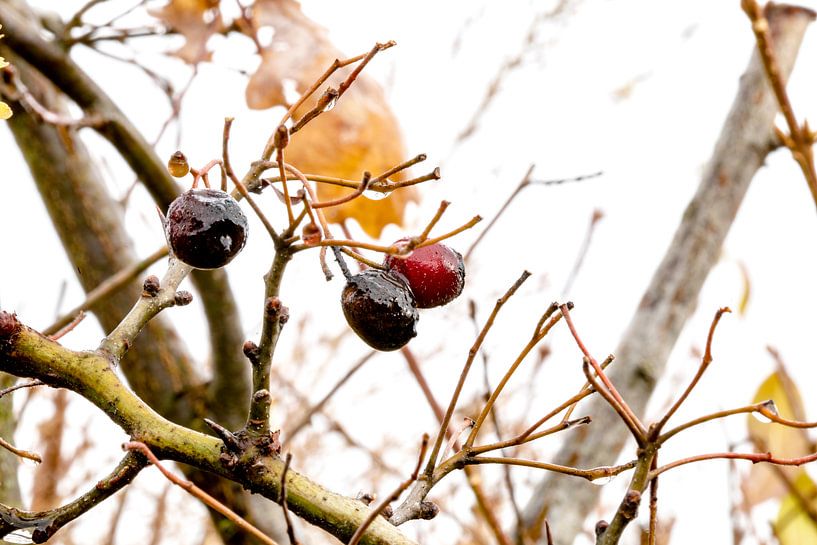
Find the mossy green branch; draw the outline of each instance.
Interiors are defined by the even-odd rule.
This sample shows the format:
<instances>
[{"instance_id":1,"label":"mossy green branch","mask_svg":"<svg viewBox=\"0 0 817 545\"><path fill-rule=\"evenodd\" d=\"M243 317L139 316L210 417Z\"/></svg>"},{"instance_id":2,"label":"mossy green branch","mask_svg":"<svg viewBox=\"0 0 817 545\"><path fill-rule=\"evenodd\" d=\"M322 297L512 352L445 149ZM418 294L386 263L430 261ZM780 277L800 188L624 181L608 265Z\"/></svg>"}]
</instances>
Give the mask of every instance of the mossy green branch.
<instances>
[{"instance_id":1,"label":"mossy green branch","mask_svg":"<svg viewBox=\"0 0 817 545\"><path fill-rule=\"evenodd\" d=\"M273 500L278 498L284 463L280 458L249 453L234 463L225 463L221 440L173 423L160 416L122 383L104 352L77 352L68 349L20 323L14 315L0 311L0 370L21 377L38 378L50 386L70 389L93 403L135 440L145 443L158 457L187 464L237 482L246 488ZM361 502L330 491L291 469L287 473L287 493L289 510L346 543L369 513L369 508ZM415 545L412 541L380 516L368 529L360 543L368 545Z\"/></svg>"}]
</instances>

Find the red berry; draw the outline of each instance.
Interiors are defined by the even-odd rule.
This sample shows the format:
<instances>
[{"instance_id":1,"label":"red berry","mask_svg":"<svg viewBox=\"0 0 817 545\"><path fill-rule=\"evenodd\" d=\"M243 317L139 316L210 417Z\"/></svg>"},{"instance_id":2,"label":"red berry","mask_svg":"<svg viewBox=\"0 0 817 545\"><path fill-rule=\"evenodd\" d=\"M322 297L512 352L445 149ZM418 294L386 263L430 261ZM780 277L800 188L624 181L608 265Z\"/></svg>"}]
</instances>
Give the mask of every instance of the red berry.
<instances>
[{"instance_id":1,"label":"red berry","mask_svg":"<svg viewBox=\"0 0 817 545\"><path fill-rule=\"evenodd\" d=\"M227 193L219 190L206 188L196 188L187 191L174 200L168 209L165 227L166 236L173 255L184 263L199 269L214 269L226 265L238 254L245 244L248 230L247 219L237 202Z\"/></svg>"},{"instance_id":2,"label":"red berry","mask_svg":"<svg viewBox=\"0 0 817 545\"><path fill-rule=\"evenodd\" d=\"M403 257L387 255L383 263L388 269L399 273L405 277L414 295L418 308L430 308L447 304L460 295L464 287L465 271L463 258L459 253L447 246L438 243L415 249L409 256Z\"/></svg>"},{"instance_id":3,"label":"red berry","mask_svg":"<svg viewBox=\"0 0 817 545\"><path fill-rule=\"evenodd\" d=\"M405 281L402 277L380 269L368 269L349 278L343 290L341 297L342 308L348 324L363 341L373 348L383 351L392 351L401 348L416 336L416 324L419 318L412 293Z\"/></svg>"}]
</instances>

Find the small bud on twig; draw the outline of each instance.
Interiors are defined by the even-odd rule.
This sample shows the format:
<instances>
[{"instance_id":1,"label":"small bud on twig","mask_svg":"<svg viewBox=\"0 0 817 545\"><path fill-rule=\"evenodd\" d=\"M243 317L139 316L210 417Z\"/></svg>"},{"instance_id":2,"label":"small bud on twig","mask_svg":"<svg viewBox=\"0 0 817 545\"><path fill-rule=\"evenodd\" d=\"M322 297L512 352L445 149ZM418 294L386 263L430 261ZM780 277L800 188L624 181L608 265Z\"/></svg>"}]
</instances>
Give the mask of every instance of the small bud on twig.
<instances>
[{"instance_id":1,"label":"small bud on twig","mask_svg":"<svg viewBox=\"0 0 817 545\"><path fill-rule=\"evenodd\" d=\"M420 508L419 517L424 520L430 520L436 517L439 512L439 507L435 503L428 501L422 501L420 504Z\"/></svg>"},{"instance_id":2,"label":"small bud on twig","mask_svg":"<svg viewBox=\"0 0 817 545\"><path fill-rule=\"evenodd\" d=\"M181 290L176 292L174 298L175 304L178 306L185 306L191 303L193 299L193 295L187 291Z\"/></svg>"},{"instance_id":3,"label":"small bud on twig","mask_svg":"<svg viewBox=\"0 0 817 545\"><path fill-rule=\"evenodd\" d=\"M143 288L142 297L155 297L161 289L159 277L152 275L146 278L143 284Z\"/></svg>"},{"instance_id":4,"label":"small bud on twig","mask_svg":"<svg viewBox=\"0 0 817 545\"><path fill-rule=\"evenodd\" d=\"M174 177L181 178L188 174L190 170L190 166L186 157L181 151L177 151L169 158L167 165L168 172Z\"/></svg>"},{"instance_id":5,"label":"small bud on twig","mask_svg":"<svg viewBox=\"0 0 817 545\"><path fill-rule=\"evenodd\" d=\"M276 148L281 149L286 148L289 142L289 130L284 124L279 125L275 133L274 140L274 144Z\"/></svg>"}]
</instances>

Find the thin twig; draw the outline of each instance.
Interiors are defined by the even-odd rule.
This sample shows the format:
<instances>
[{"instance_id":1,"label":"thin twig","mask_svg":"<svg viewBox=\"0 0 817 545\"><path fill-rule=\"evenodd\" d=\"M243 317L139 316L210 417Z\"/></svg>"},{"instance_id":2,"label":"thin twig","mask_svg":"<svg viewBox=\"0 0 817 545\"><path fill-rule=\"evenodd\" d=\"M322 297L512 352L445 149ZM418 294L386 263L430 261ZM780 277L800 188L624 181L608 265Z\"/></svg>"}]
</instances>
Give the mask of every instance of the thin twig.
<instances>
[{"instance_id":1,"label":"thin twig","mask_svg":"<svg viewBox=\"0 0 817 545\"><path fill-rule=\"evenodd\" d=\"M501 524L482 486L482 480L477 472L478 468L474 466L466 466L462 469L465 473L466 481L474 496L477 506L476 512L481 515L499 545L511 545L511 541L502 529ZM441 426L445 417L445 413L437 401L422 371L416 358L408 346L401 349L411 372L421 389L427 402L431 408ZM452 448L459 452L460 447L458 440L459 434L450 424L446 429L446 434L449 438L451 444L445 450Z\"/></svg>"},{"instance_id":2,"label":"thin twig","mask_svg":"<svg viewBox=\"0 0 817 545\"><path fill-rule=\"evenodd\" d=\"M123 450L140 452L170 481L180 487L212 509L220 513L238 527L246 531L267 545L279 545L275 541L266 535L239 515L192 483L177 476L165 468L149 448L143 443L136 441L130 441L122 445Z\"/></svg>"},{"instance_id":3,"label":"thin twig","mask_svg":"<svg viewBox=\"0 0 817 545\"><path fill-rule=\"evenodd\" d=\"M465 450L472 447L481 427L507 383L530 352L547 334L551 329L561 318L561 314L551 317L559 308L558 303L552 303L542 316L534 331L534 333L528 343L524 346L493 391L483 407L464 445ZM547 325L543 323L548 320Z\"/></svg>"},{"instance_id":4,"label":"thin twig","mask_svg":"<svg viewBox=\"0 0 817 545\"><path fill-rule=\"evenodd\" d=\"M363 173L363 178L358 187L354 191L336 199L333 199L328 201L316 202L312 202L311 205L313 209L326 208L340 205L355 199L362 195L368 189L371 178L371 173L367 171Z\"/></svg>"},{"instance_id":5,"label":"thin twig","mask_svg":"<svg viewBox=\"0 0 817 545\"><path fill-rule=\"evenodd\" d=\"M29 382L17 384L4 389L0 391L0 398L14 391L19 389L33 387L38 386L46 384L39 380L34 380Z\"/></svg>"},{"instance_id":6,"label":"thin twig","mask_svg":"<svg viewBox=\"0 0 817 545\"><path fill-rule=\"evenodd\" d=\"M289 469L292 457L291 453L287 453L285 459L284 467L282 472L280 490L280 504L282 508L287 528L287 534L289 539L290 545L300 545L295 535L287 503L286 479Z\"/></svg>"},{"instance_id":7,"label":"thin twig","mask_svg":"<svg viewBox=\"0 0 817 545\"><path fill-rule=\"evenodd\" d=\"M646 430L636 414L631 409L586 347L579 336L571 317L568 306L564 304L560 308L561 311L578 347L585 356L588 362L593 368L596 374L605 386L620 409L620 413L625 419L637 439L643 441L646 436Z\"/></svg>"},{"instance_id":8,"label":"thin twig","mask_svg":"<svg viewBox=\"0 0 817 545\"><path fill-rule=\"evenodd\" d=\"M503 464L526 467L551 471L567 475L583 478L589 481L593 481L599 479L608 479L621 473L636 467L637 461L633 460L624 464L613 466L605 466L588 469L582 469L543 462L523 459L504 457L490 457L476 456L474 457L468 457L464 460L466 464Z\"/></svg>"},{"instance_id":9,"label":"thin twig","mask_svg":"<svg viewBox=\"0 0 817 545\"><path fill-rule=\"evenodd\" d=\"M658 491L659 481L657 476L650 481L650 497L649 510L650 514L648 536L648 545L656 545L657 517ZM653 459L651 469L654 470L657 468L658 455L656 454Z\"/></svg>"},{"instance_id":10,"label":"thin twig","mask_svg":"<svg viewBox=\"0 0 817 545\"><path fill-rule=\"evenodd\" d=\"M70 332L74 329L83 321L86 316L86 312L84 310L80 310L73 319L72 321L63 327L58 331L51 335L48 335L51 340L58 340Z\"/></svg>"},{"instance_id":11,"label":"thin twig","mask_svg":"<svg viewBox=\"0 0 817 545\"><path fill-rule=\"evenodd\" d=\"M599 209L595 209L591 215L591 218L588 226L581 246L578 252L573 266L561 291L561 299L566 299L572 286L580 271L590 247L595 228L598 223L603 217L603 212Z\"/></svg>"},{"instance_id":12,"label":"thin twig","mask_svg":"<svg viewBox=\"0 0 817 545\"><path fill-rule=\"evenodd\" d=\"M84 302L62 316L54 323L41 331L45 335L52 335L73 321L80 312L91 309L95 304L121 289L152 265L168 255L168 246L163 246L139 262L123 269L108 278L87 294Z\"/></svg>"},{"instance_id":13,"label":"thin twig","mask_svg":"<svg viewBox=\"0 0 817 545\"><path fill-rule=\"evenodd\" d=\"M390 168L376 177L372 178L372 182L388 181L388 177L407 169L417 164L426 160L427 158L426 154L420 154L412 158Z\"/></svg>"},{"instance_id":14,"label":"thin twig","mask_svg":"<svg viewBox=\"0 0 817 545\"><path fill-rule=\"evenodd\" d=\"M20 449L14 446L1 437L0 438L0 447L4 448L19 457L31 460L37 463L41 463L42 459L39 455L33 452Z\"/></svg>"},{"instance_id":15,"label":"thin twig","mask_svg":"<svg viewBox=\"0 0 817 545\"><path fill-rule=\"evenodd\" d=\"M815 136L811 131L807 122L800 125L797 120L787 93L785 78L781 71L773 49L769 23L764 13L755 0L742 0L741 7L750 19L757 44L758 51L764 67L768 81L774 93L776 100L789 128L790 135L778 134L802 170L813 199L817 206L817 170L815 166L812 147L815 141Z\"/></svg>"},{"instance_id":16,"label":"thin twig","mask_svg":"<svg viewBox=\"0 0 817 545\"><path fill-rule=\"evenodd\" d=\"M768 452L764 453L745 453L719 452L687 457L657 468L649 472L649 478L653 479L668 470L688 464L707 460L724 459L734 459L747 460L753 463L768 463L785 466L799 466L817 460L817 453L795 458L777 458Z\"/></svg>"},{"instance_id":17,"label":"thin twig","mask_svg":"<svg viewBox=\"0 0 817 545\"><path fill-rule=\"evenodd\" d=\"M310 422L315 413L321 411L326 404L354 374L362 368L377 352L371 351L358 360L334 385L319 401L309 407L301 418L290 429L285 431L284 436L287 441L292 441L297 434Z\"/></svg>"},{"instance_id":18,"label":"thin twig","mask_svg":"<svg viewBox=\"0 0 817 545\"><path fill-rule=\"evenodd\" d=\"M529 271L524 271L521 275L497 302L470 350L442 422L429 457L425 472L426 477L431 477L436 465L436 461L452 416L456 406L465 381L474 359L479 350L499 311L508 300L519 288L530 275Z\"/></svg>"},{"instance_id":19,"label":"thin twig","mask_svg":"<svg viewBox=\"0 0 817 545\"><path fill-rule=\"evenodd\" d=\"M650 433L652 439L656 439L666 423L688 397L699 381L713 360L711 349L714 336L715 330L723 314L732 311L727 307L723 307L717 311L711 323L705 347L705 351L698 369L695 375L690 383L682 394L657 424L651 427Z\"/></svg>"},{"instance_id":20,"label":"thin twig","mask_svg":"<svg viewBox=\"0 0 817 545\"><path fill-rule=\"evenodd\" d=\"M366 530L371 524L383 511L389 504L398 499L401 494L415 481L417 480L422 462L425 456L429 439L428 435L424 434L422 440L419 456L414 470L408 479L403 482L373 510L370 513L361 525L357 529L349 541L347 545L357 545Z\"/></svg>"}]
</instances>

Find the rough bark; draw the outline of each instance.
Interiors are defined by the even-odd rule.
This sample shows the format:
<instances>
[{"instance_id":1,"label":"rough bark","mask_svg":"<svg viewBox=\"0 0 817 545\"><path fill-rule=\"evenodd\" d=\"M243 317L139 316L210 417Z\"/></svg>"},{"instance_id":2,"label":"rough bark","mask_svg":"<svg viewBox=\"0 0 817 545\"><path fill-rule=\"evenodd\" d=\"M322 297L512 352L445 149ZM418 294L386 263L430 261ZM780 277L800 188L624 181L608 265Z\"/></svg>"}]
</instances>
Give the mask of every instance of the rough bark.
<instances>
[{"instance_id":1,"label":"rough bark","mask_svg":"<svg viewBox=\"0 0 817 545\"><path fill-rule=\"evenodd\" d=\"M0 503L19 504L20 500L20 493L17 472L19 461L15 455L4 449L0 449ZM12 403L12 396L6 395L0 402L0 436L13 444L13 438L16 426ZM0 372L0 389L6 388L15 384L16 377Z\"/></svg>"},{"instance_id":2,"label":"rough bark","mask_svg":"<svg viewBox=\"0 0 817 545\"><path fill-rule=\"evenodd\" d=\"M12 104L16 112L8 123L27 162L54 225L84 290L90 291L109 276L137 261L132 243L123 226L121 207L107 192L100 174L82 141L73 130L46 125L20 108L18 104ZM199 376L182 340L166 319L160 316L148 324L129 351L122 364L122 369L135 392L150 403L155 410L172 421L200 429L203 416L211 416L228 425L236 425L236 415L246 416L245 400L249 399L249 384L244 380L245 395L241 396L242 375L233 376L234 397L222 398L221 407L226 416L208 414L205 387ZM188 475L197 484L247 518L271 531L277 526L258 522L249 511L249 495L235 484L193 469ZM106 333L115 327L141 294L141 284L136 281L95 305L92 309ZM60 112L64 101L57 90L11 51L4 55L11 61L26 84L45 106ZM253 539L214 513L219 531L226 544L255 543ZM228 289L226 298L221 284L227 279L222 271L219 278L203 275L205 289L228 304L233 300ZM209 306L224 308L224 315L212 309L217 324L228 315L230 307ZM236 352L235 361L242 357L239 342L226 349ZM229 326L215 332L229 338ZM242 368L247 374L249 366L242 361ZM224 399L238 400L235 404L225 403Z\"/></svg>"},{"instance_id":3,"label":"rough bark","mask_svg":"<svg viewBox=\"0 0 817 545\"><path fill-rule=\"evenodd\" d=\"M741 79L738 92L696 193L687 208L672 240L614 354L617 359L610 377L634 411L641 415L683 327L694 311L699 293L710 271L717 261L722 246L751 180L775 144L773 124L778 108L767 82L759 56L755 53ZM543 543L543 522L547 516L556 545L571 544L598 499L599 488L551 473L539 482L524 512L525 533ZM582 413L593 415L593 425L576 431L572 441L565 444L555 458L554 463L582 467L593 467L613 463L628 437L628 432L601 398L595 397ZM786 78L790 74L807 25L814 19L814 12L801 8L769 4L767 13L781 70Z\"/></svg>"},{"instance_id":4,"label":"rough bark","mask_svg":"<svg viewBox=\"0 0 817 545\"><path fill-rule=\"evenodd\" d=\"M0 23L4 28L4 43L33 66L87 114L99 117L106 121L98 132L111 143L131 167L161 209L166 209L179 192L179 188L168 173L163 161L159 159L152 147L104 91L70 57L58 44L44 39L42 29L36 26L37 16L20 0L0 0L0 5L9 9L0 9ZM246 415L247 403L240 401L250 399L249 370L242 353L243 333L234 298L224 270L210 271L195 271L191 277L203 304L210 329L210 338L214 375L206 402L217 402L219 420L228 427L239 427ZM104 270L106 276L117 271ZM24 17L20 11L28 11ZM225 400L237 400L226 404Z\"/></svg>"}]
</instances>

